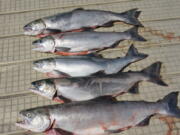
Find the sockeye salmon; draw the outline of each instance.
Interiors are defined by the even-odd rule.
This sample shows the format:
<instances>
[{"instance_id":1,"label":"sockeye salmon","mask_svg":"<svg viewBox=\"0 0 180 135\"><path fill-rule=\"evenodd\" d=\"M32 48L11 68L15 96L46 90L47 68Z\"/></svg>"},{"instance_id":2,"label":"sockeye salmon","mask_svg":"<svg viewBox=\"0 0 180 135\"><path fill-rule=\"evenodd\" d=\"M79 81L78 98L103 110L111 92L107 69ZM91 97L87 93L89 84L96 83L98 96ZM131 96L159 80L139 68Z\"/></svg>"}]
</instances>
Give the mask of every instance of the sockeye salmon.
<instances>
[{"instance_id":1,"label":"sockeye salmon","mask_svg":"<svg viewBox=\"0 0 180 135\"><path fill-rule=\"evenodd\" d=\"M177 102L178 92L172 92L163 98L163 99L156 102L138 101L117 101L107 97L101 97L96 99L85 101L68 103L66 104L61 104L45 106L24 110L19 113L22 118L22 120L16 123L17 126L36 132L44 132L48 133L56 129L76 135L106 135L112 133L118 133L124 130L126 130L132 127L139 126L147 126L149 123L151 117L157 114L179 118L180 118L180 110L177 106Z\"/></svg>"},{"instance_id":2,"label":"sockeye salmon","mask_svg":"<svg viewBox=\"0 0 180 135\"><path fill-rule=\"evenodd\" d=\"M97 73L112 74L116 73L120 71L131 63L134 62L141 60L147 57L148 55L140 53L138 53L137 49L132 45L131 45L126 56L122 58L110 59L100 57L90 56L76 56L72 57L72 56L67 57L63 57L49 58L35 61L33 64L33 68L38 71L41 72L46 73L47 76L50 77L56 78L61 77L81 77L90 76Z\"/></svg>"},{"instance_id":3,"label":"sockeye salmon","mask_svg":"<svg viewBox=\"0 0 180 135\"><path fill-rule=\"evenodd\" d=\"M97 10L86 10L82 8L78 8L78 9L63 13L59 13L55 15L50 16L41 18L31 22L24 26L24 34L27 35L37 35L40 37L42 37L50 34L54 34L62 32L73 31L82 31L90 28L93 29L101 26L106 27L108 27L113 26L113 22L115 22L119 21L123 22L137 26L142 26L142 25L138 20L137 18L139 17L140 13L136 7L136 9L132 9L128 11L121 13L117 13L109 11Z\"/></svg>"},{"instance_id":4,"label":"sockeye salmon","mask_svg":"<svg viewBox=\"0 0 180 135\"><path fill-rule=\"evenodd\" d=\"M35 47L33 50L41 52L49 52L64 55L78 55L87 54L98 51L103 50L108 48L112 48L117 46L118 45L120 41L127 40L142 41L146 41L142 36L138 35L138 29L139 28L135 27L123 32L97 32L93 31L85 32L74 32L70 33L58 34L50 36L45 37L37 40L32 43Z\"/></svg>"}]
</instances>

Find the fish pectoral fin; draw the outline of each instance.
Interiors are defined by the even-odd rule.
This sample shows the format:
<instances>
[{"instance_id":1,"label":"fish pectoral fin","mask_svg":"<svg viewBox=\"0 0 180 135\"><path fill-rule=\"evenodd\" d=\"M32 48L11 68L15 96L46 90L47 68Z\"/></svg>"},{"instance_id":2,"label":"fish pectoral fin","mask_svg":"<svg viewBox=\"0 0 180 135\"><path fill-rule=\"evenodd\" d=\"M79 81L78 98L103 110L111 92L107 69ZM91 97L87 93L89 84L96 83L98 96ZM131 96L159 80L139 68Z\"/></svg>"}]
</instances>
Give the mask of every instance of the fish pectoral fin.
<instances>
[{"instance_id":1,"label":"fish pectoral fin","mask_svg":"<svg viewBox=\"0 0 180 135\"><path fill-rule=\"evenodd\" d=\"M56 70L53 71L55 72L62 76L63 77L69 77L71 76L63 72Z\"/></svg>"},{"instance_id":2,"label":"fish pectoral fin","mask_svg":"<svg viewBox=\"0 0 180 135\"><path fill-rule=\"evenodd\" d=\"M139 88L138 90L139 86L139 82L138 82L134 84L133 87L132 86L129 90L129 93L134 94L138 94L139 92Z\"/></svg>"},{"instance_id":3,"label":"fish pectoral fin","mask_svg":"<svg viewBox=\"0 0 180 135\"><path fill-rule=\"evenodd\" d=\"M151 115L149 116L138 124L137 126L148 126L151 118L153 115Z\"/></svg>"},{"instance_id":4,"label":"fish pectoral fin","mask_svg":"<svg viewBox=\"0 0 180 135\"><path fill-rule=\"evenodd\" d=\"M57 97L65 102L63 103L67 103L71 102L71 100L61 95Z\"/></svg>"},{"instance_id":5,"label":"fish pectoral fin","mask_svg":"<svg viewBox=\"0 0 180 135\"><path fill-rule=\"evenodd\" d=\"M58 128L59 129L53 128L45 132L45 135L73 135L73 133L68 132Z\"/></svg>"},{"instance_id":6,"label":"fish pectoral fin","mask_svg":"<svg viewBox=\"0 0 180 135\"><path fill-rule=\"evenodd\" d=\"M45 132L45 135L64 135L60 133L55 129L52 129L50 130Z\"/></svg>"},{"instance_id":7,"label":"fish pectoral fin","mask_svg":"<svg viewBox=\"0 0 180 135\"><path fill-rule=\"evenodd\" d=\"M111 22L106 23L103 25L101 26L104 27L110 27L114 26L114 22L113 21L109 21Z\"/></svg>"},{"instance_id":8,"label":"fish pectoral fin","mask_svg":"<svg viewBox=\"0 0 180 135\"><path fill-rule=\"evenodd\" d=\"M49 72L46 74L49 78L50 77L56 78L61 77L59 78L64 77L71 77L69 75L63 72L58 71L56 70L51 71L53 72Z\"/></svg>"},{"instance_id":9,"label":"fish pectoral fin","mask_svg":"<svg viewBox=\"0 0 180 135\"><path fill-rule=\"evenodd\" d=\"M71 50L70 48L66 47L55 47L55 50L58 51L67 52Z\"/></svg>"},{"instance_id":10,"label":"fish pectoral fin","mask_svg":"<svg viewBox=\"0 0 180 135\"><path fill-rule=\"evenodd\" d=\"M43 31L43 33L37 35L37 36L35 37L40 38L48 36L55 34L61 33L61 30L49 29L47 29Z\"/></svg>"}]
</instances>

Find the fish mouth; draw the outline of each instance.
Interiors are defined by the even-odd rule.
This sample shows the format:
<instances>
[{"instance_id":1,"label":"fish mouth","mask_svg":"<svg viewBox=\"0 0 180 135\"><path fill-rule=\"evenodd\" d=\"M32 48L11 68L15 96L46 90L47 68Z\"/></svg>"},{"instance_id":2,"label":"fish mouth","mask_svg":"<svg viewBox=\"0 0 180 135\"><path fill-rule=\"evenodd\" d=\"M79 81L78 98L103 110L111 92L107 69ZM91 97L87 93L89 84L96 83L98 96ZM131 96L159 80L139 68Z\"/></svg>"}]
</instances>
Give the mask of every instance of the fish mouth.
<instances>
[{"instance_id":1,"label":"fish mouth","mask_svg":"<svg viewBox=\"0 0 180 135\"><path fill-rule=\"evenodd\" d=\"M52 96L48 96L44 93L41 92L41 90L40 92L38 88L29 88L30 91L36 94L41 95L41 96L51 100L53 99L55 94Z\"/></svg>"},{"instance_id":2,"label":"fish mouth","mask_svg":"<svg viewBox=\"0 0 180 135\"><path fill-rule=\"evenodd\" d=\"M41 51L41 53L44 49L44 46L38 43L40 42L36 41L33 41L32 44L35 48L31 49L34 51Z\"/></svg>"},{"instance_id":3,"label":"fish mouth","mask_svg":"<svg viewBox=\"0 0 180 135\"><path fill-rule=\"evenodd\" d=\"M32 28L30 26L26 25L23 27L24 31L32 31Z\"/></svg>"},{"instance_id":4,"label":"fish mouth","mask_svg":"<svg viewBox=\"0 0 180 135\"><path fill-rule=\"evenodd\" d=\"M17 126L22 127L22 125L27 125L26 122L27 124L26 120L20 120L15 123L16 125Z\"/></svg>"},{"instance_id":5,"label":"fish mouth","mask_svg":"<svg viewBox=\"0 0 180 135\"><path fill-rule=\"evenodd\" d=\"M37 94L41 94L41 91L40 93L38 86L34 83L36 82L33 82L31 83L32 87L28 89L30 90L30 91Z\"/></svg>"},{"instance_id":6,"label":"fish mouth","mask_svg":"<svg viewBox=\"0 0 180 135\"><path fill-rule=\"evenodd\" d=\"M37 94L41 94L40 93L37 88L29 88L30 91Z\"/></svg>"},{"instance_id":7,"label":"fish mouth","mask_svg":"<svg viewBox=\"0 0 180 135\"><path fill-rule=\"evenodd\" d=\"M34 30L29 26L25 26L23 27L24 33L24 35L29 35L33 36L37 35L41 33L42 32L38 30Z\"/></svg>"},{"instance_id":8,"label":"fish mouth","mask_svg":"<svg viewBox=\"0 0 180 135\"><path fill-rule=\"evenodd\" d=\"M26 35L34 35L33 32L32 28L30 26L26 25L23 27L24 33Z\"/></svg>"},{"instance_id":9,"label":"fish mouth","mask_svg":"<svg viewBox=\"0 0 180 135\"><path fill-rule=\"evenodd\" d=\"M44 47L40 45L36 45L36 47L31 50L36 51L41 51L45 48Z\"/></svg>"}]
</instances>

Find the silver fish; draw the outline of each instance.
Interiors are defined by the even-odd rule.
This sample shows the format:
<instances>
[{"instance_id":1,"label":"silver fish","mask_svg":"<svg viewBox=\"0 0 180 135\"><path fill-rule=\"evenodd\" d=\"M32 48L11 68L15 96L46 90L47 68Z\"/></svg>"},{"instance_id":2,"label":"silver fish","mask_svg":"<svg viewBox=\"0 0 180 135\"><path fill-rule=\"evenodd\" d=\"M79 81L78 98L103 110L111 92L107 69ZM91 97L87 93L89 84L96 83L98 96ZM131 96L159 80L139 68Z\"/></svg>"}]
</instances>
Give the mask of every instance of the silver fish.
<instances>
[{"instance_id":1,"label":"silver fish","mask_svg":"<svg viewBox=\"0 0 180 135\"><path fill-rule=\"evenodd\" d=\"M57 51L60 52L69 52L69 53L73 52L77 52L87 51L87 54L91 52L92 52L108 48L117 46L118 45L120 41L127 40L142 41L146 41L142 36L138 35L138 29L139 28L135 27L123 32L97 32L93 31L83 32L74 32L70 33L58 34L50 36L45 37L37 40L32 43L35 47L33 50L41 52L51 52L53 53Z\"/></svg>"},{"instance_id":2,"label":"silver fish","mask_svg":"<svg viewBox=\"0 0 180 135\"><path fill-rule=\"evenodd\" d=\"M36 132L43 132L54 129L58 129L69 132L73 134L80 135L106 135L112 133L117 133L132 127L139 126L147 126L149 123L151 117L157 114L179 118L180 118L180 110L177 105L178 92L172 92L163 98L163 99L156 102L138 101L117 101L109 97L101 97L96 99L85 101L68 103L66 104L61 104L45 106L24 110L20 112L20 116L22 117L22 121L17 122L16 125L23 128Z\"/></svg>"},{"instance_id":3,"label":"silver fish","mask_svg":"<svg viewBox=\"0 0 180 135\"><path fill-rule=\"evenodd\" d=\"M96 73L98 73L102 72L105 74L113 74L118 72L130 64L130 63L138 61L143 59L147 57L148 55L140 53L138 53L137 49L132 45L131 45L126 56L122 58L110 59L103 58L99 57L91 56L86 56L62 57L50 58L46 59L38 60L33 63L33 68L36 70L47 74L47 76L55 78L60 77L66 76L67 77L81 77L90 76Z\"/></svg>"},{"instance_id":4,"label":"silver fish","mask_svg":"<svg viewBox=\"0 0 180 135\"><path fill-rule=\"evenodd\" d=\"M109 11L97 10L86 10L82 8L78 8L78 9L63 13L59 13L55 15L50 16L41 18L31 22L24 26L24 34L27 35L32 35L45 34L61 32L76 30L80 29L84 30L88 28L96 28L100 26L108 27L113 26L113 22L120 21L137 26L142 26L142 24L137 19L140 14L140 11L136 11L139 9L132 9L128 11L121 13L117 13Z\"/></svg>"},{"instance_id":5,"label":"silver fish","mask_svg":"<svg viewBox=\"0 0 180 135\"><path fill-rule=\"evenodd\" d=\"M101 75L93 77L70 78L46 79L40 80L33 82L32 83L33 88L30 88L31 91L47 98L56 101L60 101L62 104L63 100L62 97L71 101L80 101L92 99L102 96L107 96L107 95L115 97L119 95L127 92L134 93L134 94L139 92L138 87L138 83L141 81L149 81L157 84L162 86L166 86L168 85L164 82L163 82L160 76L160 74L161 62L156 62L141 71L120 72L116 74L110 75Z\"/></svg>"}]
</instances>

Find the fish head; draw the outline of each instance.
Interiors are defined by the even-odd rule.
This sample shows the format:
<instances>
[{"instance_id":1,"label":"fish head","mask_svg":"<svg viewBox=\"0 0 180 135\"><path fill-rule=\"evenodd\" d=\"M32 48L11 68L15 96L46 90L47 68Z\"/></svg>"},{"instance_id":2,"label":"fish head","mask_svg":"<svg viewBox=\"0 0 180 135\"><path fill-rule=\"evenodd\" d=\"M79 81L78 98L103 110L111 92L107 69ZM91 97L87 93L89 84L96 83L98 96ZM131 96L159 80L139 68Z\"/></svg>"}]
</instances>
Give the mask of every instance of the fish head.
<instances>
[{"instance_id":1,"label":"fish head","mask_svg":"<svg viewBox=\"0 0 180 135\"><path fill-rule=\"evenodd\" d=\"M56 93L56 90L53 80L47 79L45 80L41 80L35 81L31 83L32 87L33 88L30 88L31 91L35 93L45 97L49 99L53 99Z\"/></svg>"},{"instance_id":2,"label":"fish head","mask_svg":"<svg viewBox=\"0 0 180 135\"><path fill-rule=\"evenodd\" d=\"M19 114L21 118L21 120L17 122L16 121L16 126L18 126L25 129L35 132L43 132L49 129L51 126L53 122L51 120L47 111L43 108L35 109L34 107L33 109L29 109L21 111Z\"/></svg>"},{"instance_id":3,"label":"fish head","mask_svg":"<svg viewBox=\"0 0 180 135\"><path fill-rule=\"evenodd\" d=\"M33 21L27 24L23 27L24 31L24 34L27 35L36 35L40 34L44 31L46 27L42 20L40 19Z\"/></svg>"},{"instance_id":4,"label":"fish head","mask_svg":"<svg viewBox=\"0 0 180 135\"><path fill-rule=\"evenodd\" d=\"M31 50L42 52L54 52L55 50L55 43L53 38L51 37L53 36L48 36L43 38L33 41L35 42L31 43L33 44L35 48L34 48Z\"/></svg>"},{"instance_id":5,"label":"fish head","mask_svg":"<svg viewBox=\"0 0 180 135\"><path fill-rule=\"evenodd\" d=\"M56 63L54 59L52 58L47 58L49 59L45 59L34 61L33 64L33 69L35 69L37 71L44 73L52 72L54 69L56 65Z\"/></svg>"}]
</instances>

